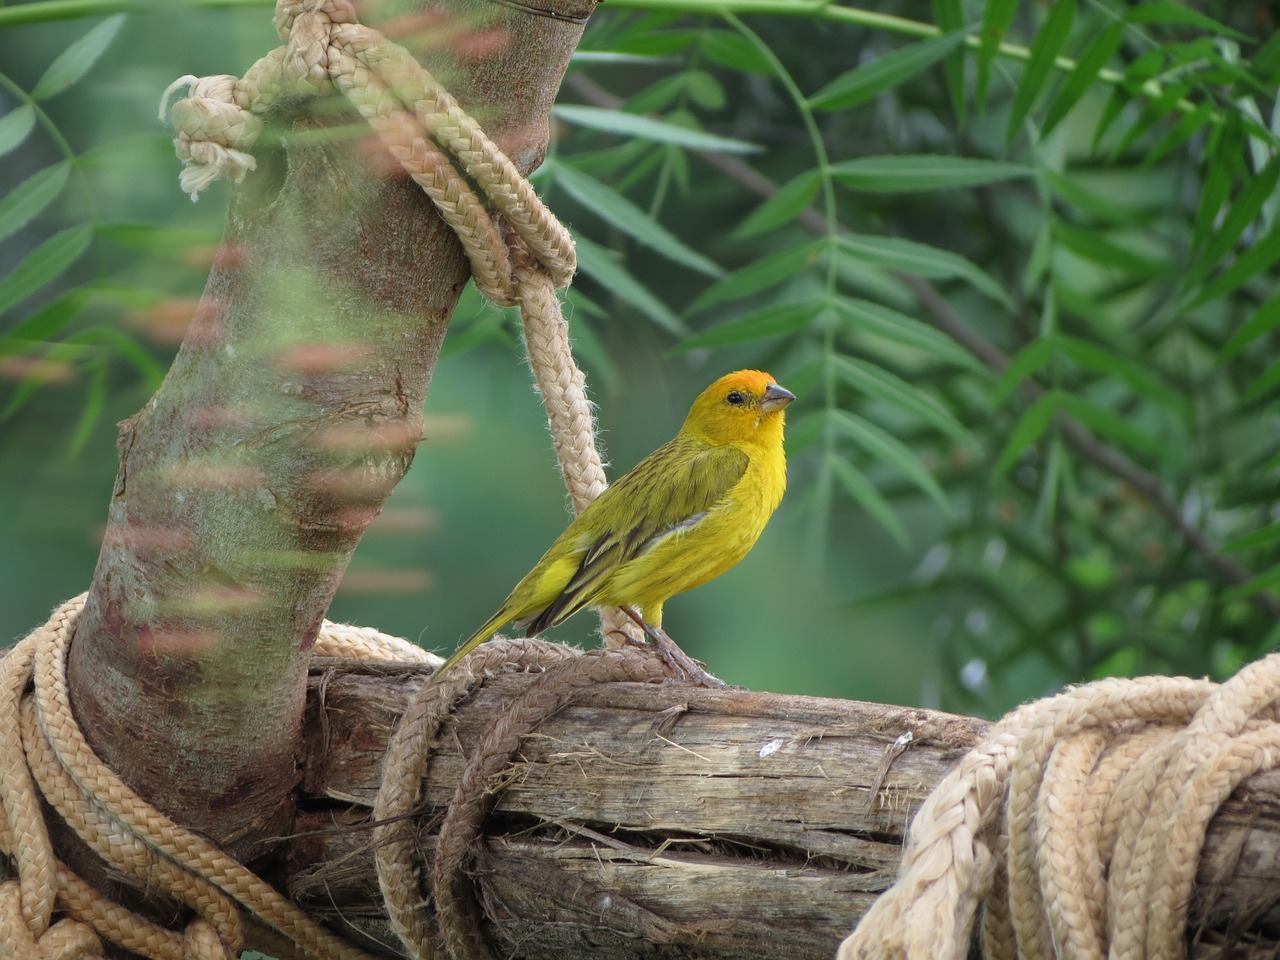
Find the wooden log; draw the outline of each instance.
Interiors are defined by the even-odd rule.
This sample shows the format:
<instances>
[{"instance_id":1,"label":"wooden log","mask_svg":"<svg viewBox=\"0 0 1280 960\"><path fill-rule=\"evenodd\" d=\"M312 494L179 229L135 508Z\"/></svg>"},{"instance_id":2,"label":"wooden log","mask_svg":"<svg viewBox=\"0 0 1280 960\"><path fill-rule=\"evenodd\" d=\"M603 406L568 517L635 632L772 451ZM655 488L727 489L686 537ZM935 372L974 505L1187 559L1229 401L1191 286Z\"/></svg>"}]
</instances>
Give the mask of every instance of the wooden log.
<instances>
[{"instance_id":1,"label":"wooden log","mask_svg":"<svg viewBox=\"0 0 1280 960\"><path fill-rule=\"evenodd\" d=\"M615 682L588 689L530 736L505 775L471 870L485 914L484 929L496 955L527 958L618 957L828 957L895 874L906 829L932 787L988 727L980 720L921 709L745 691ZM362 941L397 953L378 891L367 819L377 791L384 749L405 704L423 681L423 669L327 660L313 670L308 705L303 810L284 874L291 894L308 910ZM1232 956L1226 942L1274 951L1280 930L1280 774L1270 771L1247 780L1215 817L1202 860L1189 933L1195 957ZM461 707L433 750L418 837L426 859L432 856L435 830L469 754L507 702L531 680L526 674L495 677Z\"/></svg>"}]
</instances>

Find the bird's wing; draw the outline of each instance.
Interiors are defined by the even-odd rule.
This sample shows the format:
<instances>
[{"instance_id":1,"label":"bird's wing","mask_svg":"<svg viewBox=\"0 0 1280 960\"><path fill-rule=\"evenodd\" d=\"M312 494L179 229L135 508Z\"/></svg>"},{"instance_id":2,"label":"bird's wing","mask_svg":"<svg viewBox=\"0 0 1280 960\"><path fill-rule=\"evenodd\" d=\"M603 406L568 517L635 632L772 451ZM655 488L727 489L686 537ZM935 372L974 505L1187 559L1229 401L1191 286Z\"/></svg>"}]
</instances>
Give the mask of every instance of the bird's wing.
<instances>
[{"instance_id":1,"label":"bird's wing","mask_svg":"<svg viewBox=\"0 0 1280 960\"><path fill-rule=\"evenodd\" d=\"M566 534L577 532L578 542L585 548L578 568L558 595L545 609L519 623L532 635L561 622L585 606L593 604L615 569L652 549L665 538L696 526L718 502L724 499L745 474L750 457L743 451L732 446L691 443L678 437L654 452L608 489L574 523Z\"/></svg>"}]
</instances>

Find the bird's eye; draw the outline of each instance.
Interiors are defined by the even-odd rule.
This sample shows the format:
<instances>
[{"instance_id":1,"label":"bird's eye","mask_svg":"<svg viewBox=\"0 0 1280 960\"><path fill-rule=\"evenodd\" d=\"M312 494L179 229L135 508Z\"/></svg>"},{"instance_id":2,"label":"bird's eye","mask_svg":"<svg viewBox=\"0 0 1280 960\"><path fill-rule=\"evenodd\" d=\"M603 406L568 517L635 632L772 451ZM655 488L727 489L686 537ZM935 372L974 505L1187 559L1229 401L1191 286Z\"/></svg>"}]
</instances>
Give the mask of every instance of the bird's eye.
<instances>
[{"instance_id":1,"label":"bird's eye","mask_svg":"<svg viewBox=\"0 0 1280 960\"><path fill-rule=\"evenodd\" d=\"M746 397L742 392L734 390L727 395L726 400L730 405L743 405L746 401Z\"/></svg>"}]
</instances>

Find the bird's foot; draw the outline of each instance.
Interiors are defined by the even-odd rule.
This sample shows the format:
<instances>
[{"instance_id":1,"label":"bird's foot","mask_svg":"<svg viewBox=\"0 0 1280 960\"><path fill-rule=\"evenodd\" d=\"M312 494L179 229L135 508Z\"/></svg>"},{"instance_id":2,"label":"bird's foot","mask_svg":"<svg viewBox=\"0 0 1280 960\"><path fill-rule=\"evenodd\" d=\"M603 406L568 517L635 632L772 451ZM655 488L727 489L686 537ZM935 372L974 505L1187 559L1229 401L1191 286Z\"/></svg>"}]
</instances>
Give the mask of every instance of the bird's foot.
<instances>
[{"instance_id":1,"label":"bird's foot","mask_svg":"<svg viewBox=\"0 0 1280 960\"><path fill-rule=\"evenodd\" d=\"M623 607L624 612L641 628L649 642L644 645L628 637L629 641L646 648L657 654L670 669L678 676L702 686L710 688L725 688L727 684L709 673L702 664L688 655L662 630L647 623L635 610Z\"/></svg>"}]
</instances>

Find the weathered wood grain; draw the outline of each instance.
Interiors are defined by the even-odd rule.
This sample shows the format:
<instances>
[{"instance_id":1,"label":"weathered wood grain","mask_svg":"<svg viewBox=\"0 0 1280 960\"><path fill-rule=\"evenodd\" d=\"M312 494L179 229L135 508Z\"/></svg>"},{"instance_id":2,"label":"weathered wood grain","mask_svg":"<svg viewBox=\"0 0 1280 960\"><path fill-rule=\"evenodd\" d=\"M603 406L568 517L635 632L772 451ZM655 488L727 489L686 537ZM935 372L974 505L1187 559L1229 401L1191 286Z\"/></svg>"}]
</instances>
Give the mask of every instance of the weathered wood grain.
<instances>
[{"instance_id":1,"label":"weathered wood grain","mask_svg":"<svg viewBox=\"0 0 1280 960\"><path fill-rule=\"evenodd\" d=\"M532 958L610 957L827 957L895 873L907 825L932 787L987 728L983 721L919 709L742 691L609 683L589 690L530 736L505 776L472 869L487 918L485 930L498 955ZM380 907L366 817L378 788L383 750L404 705L422 681L422 672L334 661L314 671L308 709L304 818L289 861L290 891L311 911L390 946L395 943ZM1193 956L1223 956L1223 937L1265 938L1248 953L1271 950L1280 928L1280 775L1271 772L1250 779L1219 813L1210 831L1194 905ZM527 677L496 677L462 708L433 751L420 835L424 859L432 855L435 829L469 752ZM883 771L885 755L904 732L913 742Z\"/></svg>"}]
</instances>

